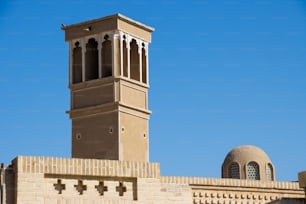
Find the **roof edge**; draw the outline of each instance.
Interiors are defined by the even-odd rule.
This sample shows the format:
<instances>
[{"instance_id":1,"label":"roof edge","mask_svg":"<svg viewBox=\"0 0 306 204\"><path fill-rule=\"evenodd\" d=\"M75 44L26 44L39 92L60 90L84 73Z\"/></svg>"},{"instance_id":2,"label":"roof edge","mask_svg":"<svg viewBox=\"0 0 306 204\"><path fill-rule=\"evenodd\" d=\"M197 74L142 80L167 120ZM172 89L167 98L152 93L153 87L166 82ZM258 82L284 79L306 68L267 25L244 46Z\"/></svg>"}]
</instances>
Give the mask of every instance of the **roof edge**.
<instances>
[{"instance_id":1,"label":"roof edge","mask_svg":"<svg viewBox=\"0 0 306 204\"><path fill-rule=\"evenodd\" d=\"M148 26L144 24L134 20L119 13L117 13L112 15L111 15L100 18L95 19L78 23L65 26L66 25L62 25L61 29L64 30L69 30L71 28L86 25L91 23L95 23L101 21L112 18L117 18L124 21L134 25L143 29L147 31L152 32L156 30L152 27Z\"/></svg>"}]
</instances>

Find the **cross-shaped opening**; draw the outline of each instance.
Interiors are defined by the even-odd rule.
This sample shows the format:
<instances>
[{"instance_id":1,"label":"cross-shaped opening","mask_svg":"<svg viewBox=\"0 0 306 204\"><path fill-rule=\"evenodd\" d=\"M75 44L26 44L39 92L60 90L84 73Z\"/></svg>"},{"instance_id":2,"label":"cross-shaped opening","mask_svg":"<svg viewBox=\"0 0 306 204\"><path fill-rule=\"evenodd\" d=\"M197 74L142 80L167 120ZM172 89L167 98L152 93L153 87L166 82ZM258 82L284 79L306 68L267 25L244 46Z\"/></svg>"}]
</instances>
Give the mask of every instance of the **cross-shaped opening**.
<instances>
[{"instance_id":1,"label":"cross-shaped opening","mask_svg":"<svg viewBox=\"0 0 306 204\"><path fill-rule=\"evenodd\" d=\"M119 196L123 196L125 194L123 193L127 191L127 190L125 186L124 187L123 182L119 182L119 186L116 187L116 191L119 192Z\"/></svg>"},{"instance_id":2,"label":"cross-shaped opening","mask_svg":"<svg viewBox=\"0 0 306 204\"><path fill-rule=\"evenodd\" d=\"M83 185L83 181L82 180L78 180L78 184L76 185L74 185L74 186L81 196L82 195L84 190L85 192L87 190L87 186L85 185Z\"/></svg>"},{"instance_id":3,"label":"cross-shaped opening","mask_svg":"<svg viewBox=\"0 0 306 204\"><path fill-rule=\"evenodd\" d=\"M55 189L56 190L57 190L59 194L62 194L62 191L65 190L65 184L62 184L62 182L60 178L59 180L58 178L57 183L53 184Z\"/></svg>"},{"instance_id":4,"label":"cross-shaped opening","mask_svg":"<svg viewBox=\"0 0 306 204\"><path fill-rule=\"evenodd\" d=\"M101 182L100 180L99 185L95 185L95 187L99 193L100 195L104 195L105 194L103 193L108 191L108 187L106 186L104 186L104 182L102 180Z\"/></svg>"}]
</instances>

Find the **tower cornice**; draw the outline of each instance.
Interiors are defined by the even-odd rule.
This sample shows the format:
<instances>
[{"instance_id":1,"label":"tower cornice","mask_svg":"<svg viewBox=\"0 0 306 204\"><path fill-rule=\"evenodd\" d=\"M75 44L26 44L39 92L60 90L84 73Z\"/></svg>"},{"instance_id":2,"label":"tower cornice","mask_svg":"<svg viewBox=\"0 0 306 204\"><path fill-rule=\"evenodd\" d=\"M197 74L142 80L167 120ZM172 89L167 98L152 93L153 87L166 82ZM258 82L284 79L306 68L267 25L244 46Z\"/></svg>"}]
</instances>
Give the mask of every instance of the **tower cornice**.
<instances>
[{"instance_id":1,"label":"tower cornice","mask_svg":"<svg viewBox=\"0 0 306 204\"><path fill-rule=\"evenodd\" d=\"M151 34L154 30L154 28L141 23L118 13L116 14L100 18L79 23L75 24L67 25L69 26L62 25L61 29L65 31L65 40L68 41L81 38L90 35L94 35L102 32L117 31L122 31L133 35L147 42L151 42Z\"/></svg>"}]
</instances>

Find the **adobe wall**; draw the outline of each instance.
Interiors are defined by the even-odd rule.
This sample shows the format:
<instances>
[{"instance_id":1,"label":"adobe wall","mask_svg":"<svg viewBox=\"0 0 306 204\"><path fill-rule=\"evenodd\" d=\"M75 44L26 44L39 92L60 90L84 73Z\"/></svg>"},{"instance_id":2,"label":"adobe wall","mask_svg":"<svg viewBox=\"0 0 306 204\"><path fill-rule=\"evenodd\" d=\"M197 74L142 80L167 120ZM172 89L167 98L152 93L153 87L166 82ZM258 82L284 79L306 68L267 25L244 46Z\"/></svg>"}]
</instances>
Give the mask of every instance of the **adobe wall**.
<instances>
[{"instance_id":1,"label":"adobe wall","mask_svg":"<svg viewBox=\"0 0 306 204\"><path fill-rule=\"evenodd\" d=\"M13 162L16 184L14 189L17 204L38 204L71 203L84 204L88 203L129 204L205 204L252 204L275 203L287 203L299 204L304 203L304 191L299 186L298 182L270 182L230 179L186 177L174 177L160 176L160 167L158 163L135 162L105 160L43 157L17 157ZM8 204L15 203L10 200Z\"/></svg>"},{"instance_id":2,"label":"adobe wall","mask_svg":"<svg viewBox=\"0 0 306 204\"><path fill-rule=\"evenodd\" d=\"M304 172L300 172L298 175L299 179L299 186L304 189L305 195L305 200L306 198L306 171L302 171Z\"/></svg>"},{"instance_id":3,"label":"adobe wall","mask_svg":"<svg viewBox=\"0 0 306 204\"><path fill-rule=\"evenodd\" d=\"M189 185L192 190L192 199L194 204L244 204L283 203L297 203L304 204L304 195L303 191L299 186L298 182L284 182L247 180L233 179L208 178L192 177L161 177L161 182L169 184L169 183L176 184L185 184Z\"/></svg>"},{"instance_id":4,"label":"adobe wall","mask_svg":"<svg viewBox=\"0 0 306 204\"><path fill-rule=\"evenodd\" d=\"M76 203L81 204L106 203L116 203L120 204L139 203L143 204L152 203L180 204L191 203L191 190L187 184L168 185L160 182L160 172L159 164L155 163L102 160L88 159L71 159L44 157L18 157L13 161L17 177L17 192L16 196L18 204L33 204Z\"/></svg>"}]
</instances>

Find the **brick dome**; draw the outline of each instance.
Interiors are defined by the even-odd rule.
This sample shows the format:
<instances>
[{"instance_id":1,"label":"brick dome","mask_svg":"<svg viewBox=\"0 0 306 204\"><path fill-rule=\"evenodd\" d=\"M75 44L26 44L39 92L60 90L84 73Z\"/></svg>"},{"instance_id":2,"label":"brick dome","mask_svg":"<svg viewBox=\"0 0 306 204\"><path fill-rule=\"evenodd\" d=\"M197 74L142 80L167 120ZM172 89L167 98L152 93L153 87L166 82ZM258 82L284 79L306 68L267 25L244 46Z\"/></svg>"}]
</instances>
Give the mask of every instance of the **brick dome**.
<instances>
[{"instance_id":1,"label":"brick dome","mask_svg":"<svg viewBox=\"0 0 306 204\"><path fill-rule=\"evenodd\" d=\"M269 181L274 180L274 168L270 159L266 153L260 148L255 146L248 145L244 146L240 146L233 149L228 153L224 160L222 167L222 178L232 178L241 179L258 180L262 180Z\"/></svg>"}]
</instances>

